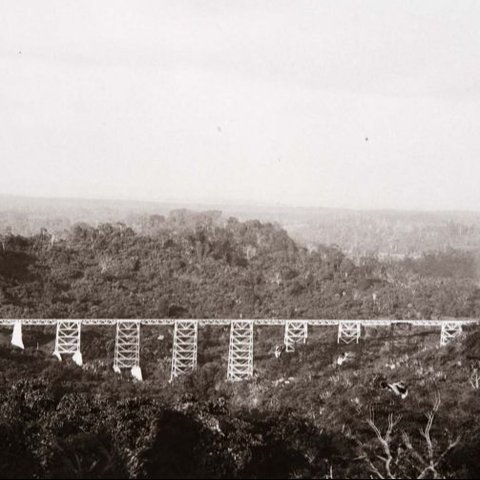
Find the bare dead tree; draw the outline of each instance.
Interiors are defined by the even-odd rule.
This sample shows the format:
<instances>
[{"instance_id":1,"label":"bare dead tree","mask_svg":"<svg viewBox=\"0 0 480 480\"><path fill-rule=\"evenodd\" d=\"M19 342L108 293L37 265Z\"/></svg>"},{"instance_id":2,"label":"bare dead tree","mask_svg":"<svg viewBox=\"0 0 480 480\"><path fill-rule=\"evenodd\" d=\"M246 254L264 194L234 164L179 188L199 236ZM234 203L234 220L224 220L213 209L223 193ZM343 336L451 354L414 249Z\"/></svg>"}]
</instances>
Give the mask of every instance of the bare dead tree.
<instances>
[{"instance_id":1,"label":"bare dead tree","mask_svg":"<svg viewBox=\"0 0 480 480\"><path fill-rule=\"evenodd\" d=\"M395 416L391 412L388 416L388 423L384 434L377 425L375 420L373 407L370 411L369 418L365 421L375 435L382 452L373 458L367 453L363 444L357 439L362 452L361 458L366 462L371 472L379 479L392 479L414 477L410 472L414 471L415 478L421 479L428 478L444 478L439 471L440 464L457 445L460 441L460 436L453 438L449 435L447 446L439 452L438 444L432 439L431 432L433 424L441 403L440 397L437 392L432 409L425 415L427 420L425 427L419 431L422 438L424 446L421 450L414 446L408 434L404 431L396 432L395 427L401 422L401 416Z\"/></svg>"},{"instance_id":2,"label":"bare dead tree","mask_svg":"<svg viewBox=\"0 0 480 480\"><path fill-rule=\"evenodd\" d=\"M423 467L423 468L417 478L421 479L426 478L427 474L431 473L434 478L442 478L437 469L439 465L452 449L456 447L459 442L461 437L459 436L454 439L450 437L446 448L440 453L435 452L434 444L431 437L431 430L435 417L435 416L439 409L441 401L439 394L437 392L434 405L431 411L426 414L427 423L424 429L419 432L424 439L426 444L426 458L413 448L412 444L406 432L403 432L402 438L407 448Z\"/></svg>"},{"instance_id":3,"label":"bare dead tree","mask_svg":"<svg viewBox=\"0 0 480 480\"><path fill-rule=\"evenodd\" d=\"M479 369L480 363L479 361L477 361L472 365L471 370L471 374L469 380L470 384L474 390L476 390L480 389L480 373Z\"/></svg>"},{"instance_id":4,"label":"bare dead tree","mask_svg":"<svg viewBox=\"0 0 480 480\"><path fill-rule=\"evenodd\" d=\"M391 450L392 440L392 435L396 426L401 420L400 416L395 417L392 413L389 414L388 419L388 425L385 434L382 434L375 422L374 409L370 407L370 413L369 418L366 422L374 432L378 441L382 447L383 455L378 455L377 458L383 463L385 474L382 474L379 469L371 459L365 453L365 459L367 462L371 471L381 479L388 478L392 479L396 478L391 471L392 462L395 460Z\"/></svg>"}]
</instances>

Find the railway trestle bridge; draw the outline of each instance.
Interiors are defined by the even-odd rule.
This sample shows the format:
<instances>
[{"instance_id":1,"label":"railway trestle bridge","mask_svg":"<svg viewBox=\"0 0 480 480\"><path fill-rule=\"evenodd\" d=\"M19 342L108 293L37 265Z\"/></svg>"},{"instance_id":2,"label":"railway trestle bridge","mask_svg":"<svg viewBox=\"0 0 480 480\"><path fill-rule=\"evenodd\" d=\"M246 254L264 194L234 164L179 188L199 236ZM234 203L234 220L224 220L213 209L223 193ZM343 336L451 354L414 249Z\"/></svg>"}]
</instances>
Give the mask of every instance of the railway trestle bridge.
<instances>
[{"instance_id":1,"label":"railway trestle bridge","mask_svg":"<svg viewBox=\"0 0 480 480\"><path fill-rule=\"evenodd\" d=\"M254 353L254 326L279 326L284 328L284 344L286 353L294 351L296 346L307 341L309 327L333 326L338 328L337 342L346 344L357 343L361 337L362 328L377 327L406 324L415 327L435 327L440 329L440 346L446 346L461 334L463 325L480 324L480 319L433 320L359 319L340 320L326 319L102 319L0 319L0 326L12 326L12 344L23 349L22 326L56 326L55 348L53 353L60 361L63 355L70 355L80 367L83 363L81 351L81 326L115 326L115 344L113 364L114 371L119 373L123 370L130 370L133 377L142 381L142 374L140 364L140 334L141 326L172 326L174 329L170 380L193 372L197 365L198 328L207 325L230 326L230 331L227 372L227 381L241 381L253 377Z\"/></svg>"}]
</instances>

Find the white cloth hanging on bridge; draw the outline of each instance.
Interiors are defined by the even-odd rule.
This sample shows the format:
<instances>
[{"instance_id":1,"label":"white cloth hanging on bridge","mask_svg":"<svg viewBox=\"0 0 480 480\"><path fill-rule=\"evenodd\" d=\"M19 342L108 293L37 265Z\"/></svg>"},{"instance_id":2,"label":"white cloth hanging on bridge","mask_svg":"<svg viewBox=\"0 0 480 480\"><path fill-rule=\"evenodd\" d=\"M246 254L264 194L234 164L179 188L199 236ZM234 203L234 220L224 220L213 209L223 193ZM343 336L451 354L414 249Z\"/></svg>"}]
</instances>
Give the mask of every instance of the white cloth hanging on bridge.
<instances>
[{"instance_id":1,"label":"white cloth hanging on bridge","mask_svg":"<svg viewBox=\"0 0 480 480\"><path fill-rule=\"evenodd\" d=\"M21 321L15 321L12 335L11 344L22 349L24 349L24 347L22 335L22 325Z\"/></svg>"},{"instance_id":2,"label":"white cloth hanging on bridge","mask_svg":"<svg viewBox=\"0 0 480 480\"><path fill-rule=\"evenodd\" d=\"M78 366L82 367L83 365L83 359L82 355L80 351L78 351L73 354L72 359Z\"/></svg>"},{"instance_id":3,"label":"white cloth hanging on bridge","mask_svg":"<svg viewBox=\"0 0 480 480\"><path fill-rule=\"evenodd\" d=\"M135 379L139 381L143 381L142 372L140 366L133 366L131 370L131 374Z\"/></svg>"}]
</instances>

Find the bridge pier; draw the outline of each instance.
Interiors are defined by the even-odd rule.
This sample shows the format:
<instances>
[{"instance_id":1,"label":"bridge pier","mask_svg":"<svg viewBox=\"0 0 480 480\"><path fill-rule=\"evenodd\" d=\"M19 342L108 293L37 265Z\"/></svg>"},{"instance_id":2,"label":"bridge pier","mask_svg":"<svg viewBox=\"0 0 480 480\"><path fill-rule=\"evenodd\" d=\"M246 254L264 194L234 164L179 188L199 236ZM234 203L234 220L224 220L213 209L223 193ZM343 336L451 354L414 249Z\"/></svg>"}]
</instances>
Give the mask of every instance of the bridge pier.
<instances>
[{"instance_id":1,"label":"bridge pier","mask_svg":"<svg viewBox=\"0 0 480 480\"><path fill-rule=\"evenodd\" d=\"M197 363L198 322L195 320L175 320L174 333L172 357L171 380L181 375L188 374L195 370Z\"/></svg>"},{"instance_id":2,"label":"bridge pier","mask_svg":"<svg viewBox=\"0 0 480 480\"><path fill-rule=\"evenodd\" d=\"M142 380L142 374L140 366L140 321L136 320L118 320L116 326L116 333L114 357L114 363L113 368L115 372L120 373L122 369L130 369L133 377L140 381Z\"/></svg>"},{"instance_id":3,"label":"bridge pier","mask_svg":"<svg viewBox=\"0 0 480 480\"><path fill-rule=\"evenodd\" d=\"M441 331L440 346L445 346L452 342L457 337L462 334L462 326L461 322L450 321L444 321L441 326Z\"/></svg>"},{"instance_id":4,"label":"bridge pier","mask_svg":"<svg viewBox=\"0 0 480 480\"><path fill-rule=\"evenodd\" d=\"M71 354L73 360L77 365L82 366L83 362L82 356L80 348L81 344L81 320L58 320L56 326L56 333L55 346L53 354L60 360L62 360L61 354Z\"/></svg>"},{"instance_id":5,"label":"bridge pier","mask_svg":"<svg viewBox=\"0 0 480 480\"><path fill-rule=\"evenodd\" d=\"M239 381L251 378L253 375L253 320L232 320L230 330L230 337L228 361L227 376L227 381Z\"/></svg>"},{"instance_id":6,"label":"bridge pier","mask_svg":"<svg viewBox=\"0 0 480 480\"><path fill-rule=\"evenodd\" d=\"M13 327L11 342L12 345L18 347L22 349L24 349L23 339L22 334L22 321L20 320L16 320Z\"/></svg>"},{"instance_id":7,"label":"bridge pier","mask_svg":"<svg viewBox=\"0 0 480 480\"><path fill-rule=\"evenodd\" d=\"M284 342L287 352L291 352L295 351L296 344L301 343L305 344L308 336L308 323L305 321L289 321L287 320L285 325L284 338Z\"/></svg>"},{"instance_id":8,"label":"bridge pier","mask_svg":"<svg viewBox=\"0 0 480 480\"><path fill-rule=\"evenodd\" d=\"M349 344L353 342L358 343L361 333L361 323L357 321L339 321L337 343L344 342L342 343Z\"/></svg>"}]
</instances>

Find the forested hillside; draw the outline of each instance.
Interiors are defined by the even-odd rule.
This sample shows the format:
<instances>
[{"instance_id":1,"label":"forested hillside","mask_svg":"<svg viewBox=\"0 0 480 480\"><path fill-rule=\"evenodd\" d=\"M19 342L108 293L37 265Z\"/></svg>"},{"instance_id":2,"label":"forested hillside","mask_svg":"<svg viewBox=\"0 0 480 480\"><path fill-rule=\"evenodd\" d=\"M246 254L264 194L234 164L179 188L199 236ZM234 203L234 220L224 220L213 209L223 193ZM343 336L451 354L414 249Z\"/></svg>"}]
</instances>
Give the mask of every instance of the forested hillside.
<instances>
[{"instance_id":1,"label":"forested hillside","mask_svg":"<svg viewBox=\"0 0 480 480\"><path fill-rule=\"evenodd\" d=\"M311 329L307 344L277 359L273 353L283 336L280 327L255 328L255 371L253 380L232 385L225 381L229 328L207 327L199 331L198 368L193 375L169 383L172 340L171 327L142 327L141 363L145 381L139 384L127 374L117 375L112 372L114 329L109 327L82 328L83 370L66 358L62 363L52 357L54 328L28 327L24 329L25 352L9 346L10 329L0 330L0 478L417 478L452 477L475 478L479 474L480 430L474 419L480 414L479 334L467 330L455 345L439 349L439 331L395 327L368 330L357 346L338 346L333 328ZM257 222L219 221L218 212L195 213L178 210L167 217L151 216L142 235L122 224L76 225L63 237L55 237L45 230L30 238L4 234L0 244L0 305L2 318L52 317L59 318L261 317L304 318L423 318L480 316L480 291L474 254L451 250L427 253L420 258L386 262L369 256L354 262L335 247L300 248L279 226ZM405 398L396 395L384 385L404 381L409 391ZM339 366L337 358L349 351L349 360Z\"/></svg>"},{"instance_id":2,"label":"forested hillside","mask_svg":"<svg viewBox=\"0 0 480 480\"><path fill-rule=\"evenodd\" d=\"M363 257L355 263L335 247L320 246L309 250L299 246L280 227L255 221L240 222L232 218L223 223L217 222L218 212L209 212L194 215L182 211L171 214L166 220L163 216L151 216L142 236L123 224L103 224L96 228L78 223L61 239L44 231L30 238L4 234L0 246L0 311L3 317L104 318L214 317L349 318L436 318L441 316L464 317L480 315L480 290L477 282L478 272L474 253L451 250L427 254L420 258L400 261L380 261L374 257Z\"/></svg>"}]
</instances>

